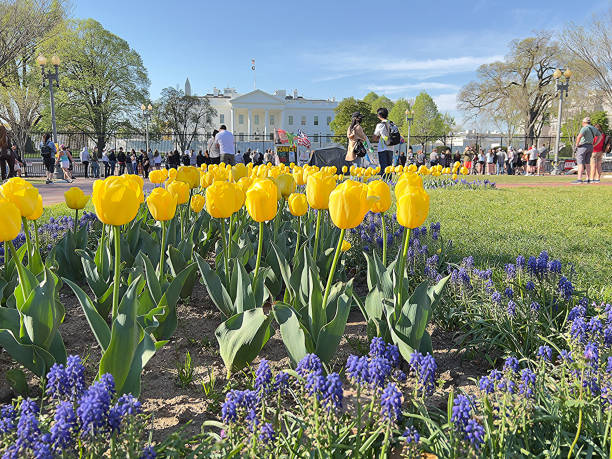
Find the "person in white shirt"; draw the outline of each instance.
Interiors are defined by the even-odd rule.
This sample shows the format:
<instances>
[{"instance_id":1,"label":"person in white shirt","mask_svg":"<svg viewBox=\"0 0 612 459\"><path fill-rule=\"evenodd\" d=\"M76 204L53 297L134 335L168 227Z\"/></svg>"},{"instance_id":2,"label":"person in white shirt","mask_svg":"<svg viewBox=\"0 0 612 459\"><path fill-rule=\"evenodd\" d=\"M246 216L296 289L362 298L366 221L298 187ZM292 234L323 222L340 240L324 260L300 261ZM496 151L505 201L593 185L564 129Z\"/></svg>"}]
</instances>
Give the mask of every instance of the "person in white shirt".
<instances>
[{"instance_id":1,"label":"person in white shirt","mask_svg":"<svg viewBox=\"0 0 612 459\"><path fill-rule=\"evenodd\" d=\"M220 164L220 153L219 146L216 142L216 136L219 131L215 129L212 134L212 138L208 140L207 146L208 156L208 164Z\"/></svg>"},{"instance_id":2,"label":"person in white shirt","mask_svg":"<svg viewBox=\"0 0 612 459\"><path fill-rule=\"evenodd\" d=\"M80 153L80 160L84 168L84 173L86 179L88 177L88 173L89 159L90 159L89 154L87 147L85 145Z\"/></svg>"},{"instance_id":3,"label":"person in white shirt","mask_svg":"<svg viewBox=\"0 0 612 459\"><path fill-rule=\"evenodd\" d=\"M234 164L243 163L244 163L244 159L242 154L239 149L235 155Z\"/></svg>"},{"instance_id":4,"label":"person in white shirt","mask_svg":"<svg viewBox=\"0 0 612 459\"><path fill-rule=\"evenodd\" d=\"M218 145L221 161L227 164L233 165L235 153L234 142L234 137L232 133L228 131L226 125L221 125L218 133L215 137L215 144Z\"/></svg>"}]
</instances>

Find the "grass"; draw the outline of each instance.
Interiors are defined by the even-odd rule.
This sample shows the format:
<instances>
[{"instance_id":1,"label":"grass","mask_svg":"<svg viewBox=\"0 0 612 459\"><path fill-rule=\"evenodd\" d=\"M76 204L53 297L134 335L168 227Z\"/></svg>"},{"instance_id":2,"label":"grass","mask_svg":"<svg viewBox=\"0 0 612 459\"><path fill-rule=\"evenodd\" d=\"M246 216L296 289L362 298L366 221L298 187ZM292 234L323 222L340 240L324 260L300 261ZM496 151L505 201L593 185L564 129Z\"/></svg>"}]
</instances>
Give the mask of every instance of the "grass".
<instances>
[{"instance_id":1,"label":"grass","mask_svg":"<svg viewBox=\"0 0 612 459\"><path fill-rule=\"evenodd\" d=\"M511 262L519 255L536 255L542 250L547 250L550 256L575 266L578 287L589 288L591 294L612 300L612 220L611 216L612 186L583 185L574 187L522 187L482 191L458 190L434 190L430 192L431 200L428 221L441 223L441 232L443 237L452 239L455 253L460 257L473 255L478 266L499 265Z\"/></svg>"},{"instance_id":2,"label":"grass","mask_svg":"<svg viewBox=\"0 0 612 459\"><path fill-rule=\"evenodd\" d=\"M504 175L471 175L459 178L464 178L469 181L482 180L488 179L488 180L497 184L523 184L531 186L538 184L542 184L553 183L557 184L562 183L568 183L577 179L577 175L562 175L554 176L550 175L542 176ZM609 178L603 181L612 182ZM588 185L591 186L599 186L597 185Z\"/></svg>"}]
</instances>

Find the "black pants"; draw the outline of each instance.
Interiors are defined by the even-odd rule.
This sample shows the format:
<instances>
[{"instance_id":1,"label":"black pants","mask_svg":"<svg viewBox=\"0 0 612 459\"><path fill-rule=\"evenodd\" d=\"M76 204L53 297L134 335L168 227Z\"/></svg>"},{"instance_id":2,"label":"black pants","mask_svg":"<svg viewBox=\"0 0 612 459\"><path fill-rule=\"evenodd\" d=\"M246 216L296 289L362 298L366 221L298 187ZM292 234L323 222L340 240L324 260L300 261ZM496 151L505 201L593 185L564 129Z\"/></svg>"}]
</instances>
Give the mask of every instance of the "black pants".
<instances>
[{"instance_id":1,"label":"black pants","mask_svg":"<svg viewBox=\"0 0 612 459\"><path fill-rule=\"evenodd\" d=\"M210 158L209 159L209 164L220 164L220 157L212 157Z\"/></svg>"},{"instance_id":2,"label":"black pants","mask_svg":"<svg viewBox=\"0 0 612 459\"><path fill-rule=\"evenodd\" d=\"M104 176L107 177L111 174L111 167L109 163L110 162L104 162Z\"/></svg>"},{"instance_id":3,"label":"black pants","mask_svg":"<svg viewBox=\"0 0 612 459\"><path fill-rule=\"evenodd\" d=\"M380 168L381 168L381 174L385 174L382 176L387 177L387 173L386 175L385 172L386 167L391 166L392 162L393 152L388 150L378 152Z\"/></svg>"},{"instance_id":4,"label":"black pants","mask_svg":"<svg viewBox=\"0 0 612 459\"><path fill-rule=\"evenodd\" d=\"M126 164L124 162L120 162L119 165L119 175L123 175L125 172Z\"/></svg>"},{"instance_id":5,"label":"black pants","mask_svg":"<svg viewBox=\"0 0 612 459\"><path fill-rule=\"evenodd\" d=\"M9 153L0 155L0 163L1 179L4 180L15 176L14 165L14 157ZM7 171L7 164L8 166L8 174Z\"/></svg>"},{"instance_id":6,"label":"black pants","mask_svg":"<svg viewBox=\"0 0 612 459\"><path fill-rule=\"evenodd\" d=\"M82 164L84 168L84 175L87 179L88 175L88 171L89 161L82 161Z\"/></svg>"}]
</instances>

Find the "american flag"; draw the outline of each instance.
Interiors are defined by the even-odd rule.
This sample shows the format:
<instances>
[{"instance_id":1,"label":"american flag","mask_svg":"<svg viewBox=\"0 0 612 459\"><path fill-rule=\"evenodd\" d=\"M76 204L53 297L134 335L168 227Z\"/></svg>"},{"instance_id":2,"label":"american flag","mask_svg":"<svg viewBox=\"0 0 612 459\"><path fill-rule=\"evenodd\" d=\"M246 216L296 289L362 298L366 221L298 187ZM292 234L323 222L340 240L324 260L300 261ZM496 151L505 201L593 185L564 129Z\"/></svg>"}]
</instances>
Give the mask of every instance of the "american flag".
<instances>
[{"instance_id":1,"label":"american flag","mask_svg":"<svg viewBox=\"0 0 612 459\"><path fill-rule=\"evenodd\" d=\"M309 148L311 147L311 143L306 134L300 129L298 129L296 140L297 144L306 147L304 148Z\"/></svg>"}]
</instances>

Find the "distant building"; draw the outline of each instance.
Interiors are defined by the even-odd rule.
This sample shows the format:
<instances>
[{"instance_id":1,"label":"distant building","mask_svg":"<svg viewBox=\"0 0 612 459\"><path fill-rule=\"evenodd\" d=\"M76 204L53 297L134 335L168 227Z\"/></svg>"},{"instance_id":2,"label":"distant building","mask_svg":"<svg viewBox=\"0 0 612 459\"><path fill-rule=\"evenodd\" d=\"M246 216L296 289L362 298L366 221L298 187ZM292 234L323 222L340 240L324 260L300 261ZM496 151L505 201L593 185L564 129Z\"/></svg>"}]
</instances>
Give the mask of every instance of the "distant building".
<instances>
[{"instance_id":1,"label":"distant building","mask_svg":"<svg viewBox=\"0 0 612 459\"><path fill-rule=\"evenodd\" d=\"M299 128L306 133L313 145L317 147L330 142L333 132L329 126L333 119L338 102L334 98L328 99L309 99L299 95L297 89L289 96L286 90L277 90L272 94L259 89L254 90L245 94L240 94L233 88L226 88L222 90L214 87L212 92L201 96L208 100L217 113L212 122L212 127L217 128L223 124L234 134L236 141L245 145L238 144L238 148L256 147L262 149L264 140L267 143L274 140L274 130L279 129L296 134ZM257 145L246 145L247 142L257 142ZM187 93L188 78L185 85L185 93Z\"/></svg>"},{"instance_id":2,"label":"distant building","mask_svg":"<svg viewBox=\"0 0 612 459\"><path fill-rule=\"evenodd\" d=\"M185 83L185 87L184 92L186 96L190 96L192 95L191 86L189 79L190 78L187 78Z\"/></svg>"}]
</instances>

